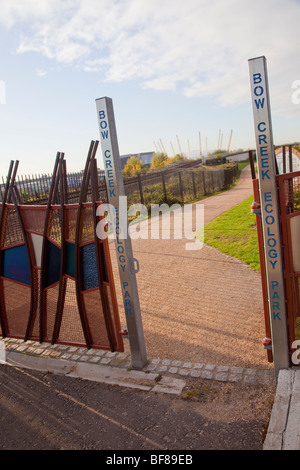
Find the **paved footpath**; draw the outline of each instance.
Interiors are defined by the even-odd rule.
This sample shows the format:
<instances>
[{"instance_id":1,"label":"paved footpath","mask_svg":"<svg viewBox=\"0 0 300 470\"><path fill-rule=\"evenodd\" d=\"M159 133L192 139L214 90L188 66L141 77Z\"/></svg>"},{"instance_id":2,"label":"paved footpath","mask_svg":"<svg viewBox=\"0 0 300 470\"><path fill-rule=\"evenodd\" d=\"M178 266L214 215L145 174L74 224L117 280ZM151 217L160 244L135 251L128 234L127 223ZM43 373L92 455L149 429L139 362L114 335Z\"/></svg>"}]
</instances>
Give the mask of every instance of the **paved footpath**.
<instances>
[{"instance_id":1,"label":"paved footpath","mask_svg":"<svg viewBox=\"0 0 300 470\"><path fill-rule=\"evenodd\" d=\"M253 189L252 182L250 165L248 165L241 173L238 184L228 191L215 195L201 201L204 205L205 209L205 224L209 223L224 212L238 204L242 202L253 194Z\"/></svg>"},{"instance_id":2,"label":"paved footpath","mask_svg":"<svg viewBox=\"0 0 300 470\"><path fill-rule=\"evenodd\" d=\"M183 239L162 239L163 231L159 239L132 239L133 252L139 263L140 269L137 278L144 331L148 356L152 360L164 360L208 364L217 366L258 369L272 369L261 343L265 335L260 274L254 271L242 262L205 245L200 250L186 250L186 242L193 245L194 241ZM202 200L193 205L204 204L204 220L206 224L225 211L243 201L253 193L249 165L243 171L237 185L232 189ZM116 282L117 297L122 320L125 326L121 293L119 283ZM116 279L118 275L114 246L111 241L112 261ZM157 227L159 217L151 221L151 227ZM179 226L178 218L175 218L175 233ZM142 222L143 232L147 222Z\"/></svg>"}]
</instances>

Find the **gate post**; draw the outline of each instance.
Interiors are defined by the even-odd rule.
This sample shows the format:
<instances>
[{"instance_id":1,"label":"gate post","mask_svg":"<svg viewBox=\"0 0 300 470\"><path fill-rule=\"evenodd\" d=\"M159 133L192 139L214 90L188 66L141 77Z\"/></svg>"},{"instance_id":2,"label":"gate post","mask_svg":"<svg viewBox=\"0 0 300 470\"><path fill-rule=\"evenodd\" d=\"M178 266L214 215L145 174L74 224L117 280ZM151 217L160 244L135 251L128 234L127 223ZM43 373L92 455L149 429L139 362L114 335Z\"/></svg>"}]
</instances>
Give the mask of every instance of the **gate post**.
<instances>
[{"instance_id":1,"label":"gate post","mask_svg":"<svg viewBox=\"0 0 300 470\"><path fill-rule=\"evenodd\" d=\"M285 294L282 259L281 242L276 182L275 159L272 130L268 83L266 61L265 57L249 59L249 68L252 104L256 143L256 148L258 169L261 210L265 255L265 260L270 320L273 358L275 375L277 376L279 370L289 368L289 354L285 300Z\"/></svg>"},{"instance_id":2,"label":"gate post","mask_svg":"<svg viewBox=\"0 0 300 470\"><path fill-rule=\"evenodd\" d=\"M132 251L131 240L128 234L127 223L127 206L121 208L120 197L125 195L120 159L112 99L105 97L96 100L97 117L99 126L100 137L105 171L109 204L114 208L114 214L111 214L112 219L116 219L115 229L116 231L115 238L119 273L124 306L131 352L132 367L136 369L142 369L147 363L147 359L143 329L142 324L134 261ZM126 214L120 212L126 208Z\"/></svg>"}]
</instances>

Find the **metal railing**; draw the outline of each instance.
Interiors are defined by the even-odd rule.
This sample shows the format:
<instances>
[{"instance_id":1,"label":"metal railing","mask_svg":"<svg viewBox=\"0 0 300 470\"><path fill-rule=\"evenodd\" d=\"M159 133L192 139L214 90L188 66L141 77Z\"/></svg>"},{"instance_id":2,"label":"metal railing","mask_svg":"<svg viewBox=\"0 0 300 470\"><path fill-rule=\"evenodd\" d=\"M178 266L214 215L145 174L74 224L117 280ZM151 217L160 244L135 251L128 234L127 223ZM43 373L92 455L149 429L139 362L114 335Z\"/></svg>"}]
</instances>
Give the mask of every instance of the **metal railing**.
<instances>
[{"instance_id":1,"label":"metal railing","mask_svg":"<svg viewBox=\"0 0 300 470\"><path fill-rule=\"evenodd\" d=\"M196 200L224 189L233 184L238 175L238 165L236 164L228 168L222 168L204 169L198 161L184 162L162 170L139 175L131 178L124 178L125 193L128 199L128 205L140 203L149 208L152 203L166 203L170 204L177 203L182 204ZM21 202L25 204L41 205L46 204L48 199L52 176L50 175L33 175L31 176L18 176L15 183L19 193ZM67 173L67 199L68 203L76 203L78 202L83 180L83 172ZM107 193L105 179L103 172L98 171L98 186L100 198L103 202L107 202ZM0 201L3 201L3 196L5 184L4 178L1 179L3 183L0 187ZM91 197L88 193L87 198Z\"/></svg>"}]
</instances>

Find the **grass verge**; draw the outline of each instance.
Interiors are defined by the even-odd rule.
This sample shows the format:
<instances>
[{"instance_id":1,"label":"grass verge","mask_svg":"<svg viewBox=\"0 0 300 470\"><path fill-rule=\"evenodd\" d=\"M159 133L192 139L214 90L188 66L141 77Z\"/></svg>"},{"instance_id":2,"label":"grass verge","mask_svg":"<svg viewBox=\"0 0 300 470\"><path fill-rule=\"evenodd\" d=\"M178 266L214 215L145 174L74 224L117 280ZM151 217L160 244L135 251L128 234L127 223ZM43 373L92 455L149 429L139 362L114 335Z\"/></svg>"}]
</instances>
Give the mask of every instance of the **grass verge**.
<instances>
[{"instance_id":1,"label":"grass verge","mask_svg":"<svg viewBox=\"0 0 300 470\"><path fill-rule=\"evenodd\" d=\"M197 237L201 238L206 244L214 247L220 251L243 261L256 271L260 271L259 257L257 235L255 215L251 213L250 208L253 201L253 196L250 197L238 205L230 209L210 223L205 226L204 231L204 236L199 233Z\"/></svg>"}]
</instances>

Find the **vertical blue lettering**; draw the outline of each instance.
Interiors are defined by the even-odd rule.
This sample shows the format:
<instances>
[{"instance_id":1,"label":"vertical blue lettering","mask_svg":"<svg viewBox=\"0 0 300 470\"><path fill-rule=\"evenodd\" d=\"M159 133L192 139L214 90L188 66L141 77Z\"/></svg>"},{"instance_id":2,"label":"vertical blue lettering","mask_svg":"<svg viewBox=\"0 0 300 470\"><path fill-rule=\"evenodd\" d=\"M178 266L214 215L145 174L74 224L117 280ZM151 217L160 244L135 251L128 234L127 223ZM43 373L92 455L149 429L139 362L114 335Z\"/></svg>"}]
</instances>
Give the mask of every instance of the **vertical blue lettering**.
<instances>
[{"instance_id":1,"label":"vertical blue lettering","mask_svg":"<svg viewBox=\"0 0 300 470\"><path fill-rule=\"evenodd\" d=\"M254 100L256 105L256 107L258 110L261 106L262 109L264 106L264 104L265 98L261 98L263 99L258 99L258 100L256 99Z\"/></svg>"},{"instance_id":2,"label":"vertical blue lettering","mask_svg":"<svg viewBox=\"0 0 300 470\"><path fill-rule=\"evenodd\" d=\"M255 73L257 74L253 74L253 82L254 84L261 83L262 80L261 75L260 73Z\"/></svg>"}]
</instances>

